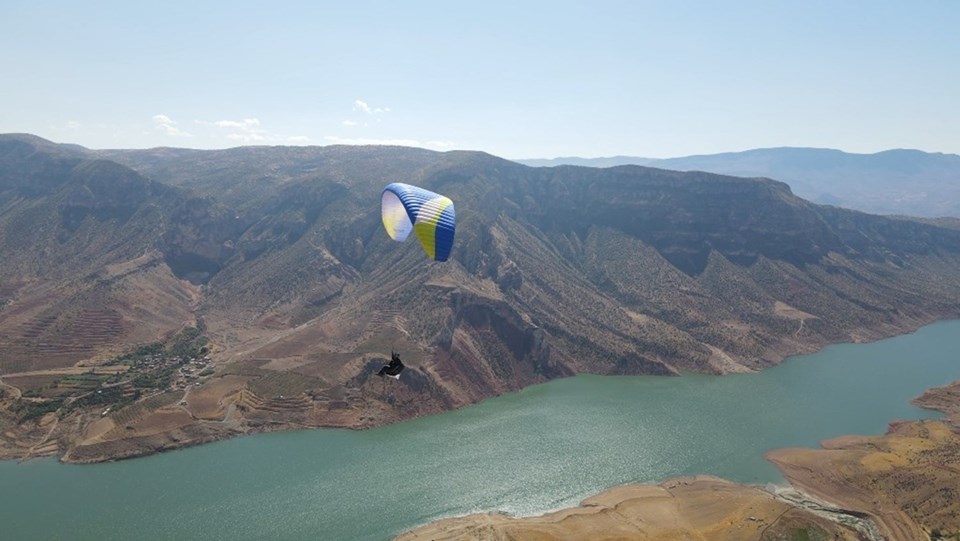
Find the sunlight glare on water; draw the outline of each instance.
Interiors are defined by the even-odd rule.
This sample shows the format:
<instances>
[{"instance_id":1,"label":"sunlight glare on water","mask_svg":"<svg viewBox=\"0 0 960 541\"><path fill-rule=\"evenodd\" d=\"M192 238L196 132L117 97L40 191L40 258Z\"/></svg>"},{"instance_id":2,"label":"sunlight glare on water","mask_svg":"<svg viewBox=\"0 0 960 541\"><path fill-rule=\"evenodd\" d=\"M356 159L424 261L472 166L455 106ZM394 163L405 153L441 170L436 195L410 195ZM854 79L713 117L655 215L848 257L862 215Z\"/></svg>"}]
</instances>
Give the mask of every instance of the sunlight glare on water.
<instances>
[{"instance_id":1,"label":"sunlight glare on water","mask_svg":"<svg viewBox=\"0 0 960 541\"><path fill-rule=\"evenodd\" d=\"M746 483L780 482L783 478L762 456L767 450L791 446L814 446L823 439L844 434L880 434L891 420L938 417L908 403L927 388L960 380L960 320L933 324L915 333L871 344L832 346L816 354L795 358L761 373L715 377L692 374L674 378L578 376L539 385L456 411L366 431L320 430L261 434L138 459L88 466L61 465L52 459L0 463L0 517L5 539L217 539L230 540L281 539L381 540L440 517L495 510L526 516L572 505L605 489L630 482L656 482L672 476L707 473Z\"/></svg>"}]
</instances>

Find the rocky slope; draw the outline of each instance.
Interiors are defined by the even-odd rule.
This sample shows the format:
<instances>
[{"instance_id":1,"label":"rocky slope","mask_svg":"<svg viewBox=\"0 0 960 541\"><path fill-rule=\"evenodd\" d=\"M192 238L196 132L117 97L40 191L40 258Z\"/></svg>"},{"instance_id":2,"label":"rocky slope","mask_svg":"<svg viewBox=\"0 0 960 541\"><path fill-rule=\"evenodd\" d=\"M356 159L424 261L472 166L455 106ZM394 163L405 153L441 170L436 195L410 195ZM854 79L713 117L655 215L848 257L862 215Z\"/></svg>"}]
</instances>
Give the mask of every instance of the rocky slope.
<instances>
[{"instance_id":1,"label":"rocky slope","mask_svg":"<svg viewBox=\"0 0 960 541\"><path fill-rule=\"evenodd\" d=\"M24 430L58 441L69 457L91 461L127 453L123 440L180 418L194 430L180 445L239 432L297 426L371 426L455 407L551 378L582 372L609 374L673 374L686 370L716 373L756 370L831 342L875 340L960 312L960 230L932 223L880 217L807 203L779 182L626 166L602 170L577 167L531 168L481 153L442 153L393 147L243 148L220 151L177 150L98 151L62 146L28 136L1 136L0 143L0 298L1 377L41 368L56 372L80 363L96 364L194 326L205 336L213 369L184 388L157 389L183 398L158 400L131 424L122 415L89 409L69 414L78 420L45 431L27 421ZM415 243L393 244L380 227L378 202L381 189L389 181L408 181L448 195L457 203L457 239L450 262L430 263ZM392 348L401 352L408 369L398 383L372 377ZM56 397L47 380L30 380L37 410ZM14 455L33 439L6 447ZM125 360L133 373L148 363Z\"/></svg>"},{"instance_id":2,"label":"rocky slope","mask_svg":"<svg viewBox=\"0 0 960 541\"><path fill-rule=\"evenodd\" d=\"M233 219L211 200L192 196L148 179L112 161L85 158L73 147L60 147L34 137L5 137L0 141L0 307L0 373L68 366L85 361L92 361L135 344L153 341L195 321L194 313L201 294L195 285L216 271L231 251L221 243L235 235Z\"/></svg>"}]
</instances>

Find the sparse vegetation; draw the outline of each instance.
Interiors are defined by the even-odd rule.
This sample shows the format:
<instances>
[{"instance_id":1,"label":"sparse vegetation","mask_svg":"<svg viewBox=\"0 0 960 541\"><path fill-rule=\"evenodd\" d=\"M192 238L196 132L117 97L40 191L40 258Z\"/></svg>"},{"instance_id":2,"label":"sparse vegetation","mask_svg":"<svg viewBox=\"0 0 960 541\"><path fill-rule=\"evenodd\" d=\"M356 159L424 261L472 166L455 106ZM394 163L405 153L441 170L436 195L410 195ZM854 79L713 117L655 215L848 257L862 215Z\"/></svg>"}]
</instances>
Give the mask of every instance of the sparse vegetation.
<instances>
[{"instance_id":1,"label":"sparse vegetation","mask_svg":"<svg viewBox=\"0 0 960 541\"><path fill-rule=\"evenodd\" d=\"M143 395L172 389L177 386L185 387L188 381L196 381L214 374L201 357L208 352L204 346L207 342L198 328L188 327L166 344L157 342L140 346L130 353L118 356L105 363L106 366L128 365L128 371L111 374L97 373L92 369L86 373L61 376L33 376L24 378L25 389L20 400L15 401L10 410L20 423L37 419L48 413L62 410L64 414L85 410L112 411L114 416L119 415L128 423L149 411L176 401L184 393L166 392L152 395L140 402ZM198 374L183 371L185 366L196 365Z\"/></svg>"},{"instance_id":2,"label":"sparse vegetation","mask_svg":"<svg viewBox=\"0 0 960 541\"><path fill-rule=\"evenodd\" d=\"M194 359L201 355L200 349L207 344L207 339L201 335L201 330L196 327L188 327L183 330L173 339L171 344L165 348L167 353L171 356L176 357Z\"/></svg>"},{"instance_id":3,"label":"sparse vegetation","mask_svg":"<svg viewBox=\"0 0 960 541\"><path fill-rule=\"evenodd\" d=\"M182 365L181 361L157 370L152 372L143 373L135 377L131 382L133 386L149 389L166 389L172 384L175 372Z\"/></svg>"},{"instance_id":4,"label":"sparse vegetation","mask_svg":"<svg viewBox=\"0 0 960 541\"><path fill-rule=\"evenodd\" d=\"M292 397L300 394L308 390L321 386L323 382L317 378L309 377L290 372L271 372L248 383L247 385L249 389L258 395L265 398L283 397Z\"/></svg>"},{"instance_id":5,"label":"sparse vegetation","mask_svg":"<svg viewBox=\"0 0 960 541\"><path fill-rule=\"evenodd\" d=\"M478 152L441 153L390 147L243 148L226 151L105 151L92 161L86 152L23 136L0 136L0 144L19 152L2 153L9 187L31 190L30 208L10 199L0 276L20 276L36 287L0 283L0 298L15 298L19 312L0 311L0 340L7 348L0 364L4 374L70 366L119 354L106 364L125 369L115 374L33 381L21 388L27 400L77 402L72 411L114 408L133 412L148 394L177 392L219 376L239 375L237 384L266 400L317 390L316 404L366 404L362 384L371 361L395 348L428 380L417 397L425 412L571 373L636 373L717 372L768 367L786 355L832 342L877 338L936 318L960 315L960 230L931 221L880 217L808 204L774 181L647 169L530 168ZM399 246L383 235L374 202L386 182L406 179L459 200L457 242L450 265L429 265L414 242ZM250 345L248 360L210 367L203 318L228 331L222 343ZM348 389L349 399L334 398L332 389Z\"/></svg>"},{"instance_id":6,"label":"sparse vegetation","mask_svg":"<svg viewBox=\"0 0 960 541\"><path fill-rule=\"evenodd\" d=\"M138 389L132 389L119 386L112 386L110 387L105 387L89 393L78 398L71 403L71 408L84 408L94 406L98 407L107 406L111 406L115 409L118 409L136 401L140 396L142 392Z\"/></svg>"},{"instance_id":7,"label":"sparse vegetation","mask_svg":"<svg viewBox=\"0 0 960 541\"><path fill-rule=\"evenodd\" d=\"M22 423L38 419L49 413L57 411L64 404L64 399L58 399L42 401L32 401L21 399L14 402L10 409L15 414L18 423Z\"/></svg>"}]
</instances>

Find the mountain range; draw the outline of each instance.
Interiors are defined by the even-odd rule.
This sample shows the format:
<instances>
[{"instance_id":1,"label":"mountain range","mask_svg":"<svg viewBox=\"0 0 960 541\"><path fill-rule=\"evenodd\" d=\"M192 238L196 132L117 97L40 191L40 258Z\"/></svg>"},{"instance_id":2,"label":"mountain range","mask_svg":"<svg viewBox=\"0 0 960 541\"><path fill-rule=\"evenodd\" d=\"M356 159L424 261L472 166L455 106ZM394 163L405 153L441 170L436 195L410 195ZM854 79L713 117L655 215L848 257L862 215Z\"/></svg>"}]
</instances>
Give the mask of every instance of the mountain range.
<instances>
[{"instance_id":1,"label":"mountain range","mask_svg":"<svg viewBox=\"0 0 960 541\"><path fill-rule=\"evenodd\" d=\"M534 166L576 165L594 167L607 167L630 164L684 171L706 171L720 174L747 177L768 177L786 182L797 195L814 202L855 209L876 214L888 214L928 217L960 217L960 155L900 149L868 154L854 154L831 149L785 147L716 154L660 159L620 156L608 158L569 158L518 160L519 163Z\"/></svg>"},{"instance_id":2,"label":"mountain range","mask_svg":"<svg viewBox=\"0 0 960 541\"><path fill-rule=\"evenodd\" d=\"M829 343L870 340L912 329L935 319L960 315L960 230L917 219L879 216L807 202L779 181L626 165L606 168L568 166L531 167L478 152L438 152L397 146L247 147L224 150L92 150L13 133L0 138L0 376L39 377L32 371L98 365L154 342L168 342L190 327L204 333L215 370L186 389L160 389L161 395L126 417L90 409L58 413L77 420L46 434L71 461L100 460L215 439L231 433L296 426L371 426L452 408L549 379L578 373L635 374L721 373L755 371ZM393 180L415 184L449 196L456 204L457 234L450 262L431 263L415 243L393 243L381 228L379 213L380 190ZM408 368L397 383L372 376L393 350L400 351ZM0 448L21 449L25 442L0 435ZM15 425L4 413L0 394L0 429Z\"/></svg>"}]
</instances>

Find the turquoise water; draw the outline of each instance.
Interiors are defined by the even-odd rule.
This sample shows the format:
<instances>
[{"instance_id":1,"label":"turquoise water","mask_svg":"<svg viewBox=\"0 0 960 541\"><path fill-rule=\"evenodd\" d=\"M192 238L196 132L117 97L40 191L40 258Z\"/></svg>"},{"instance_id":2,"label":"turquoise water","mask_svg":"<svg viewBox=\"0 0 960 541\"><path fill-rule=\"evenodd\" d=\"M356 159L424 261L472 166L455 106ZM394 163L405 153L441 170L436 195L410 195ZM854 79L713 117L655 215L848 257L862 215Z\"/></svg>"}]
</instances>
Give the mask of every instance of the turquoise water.
<instances>
[{"instance_id":1,"label":"turquoise water","mask_svg":"<svg viewBox=\"0 0 960 541\"><path fill-rule=\"evenodd\" d=\"M907 402L928 388L960 379L960 321L934 323L913 334L869 344L831 346L816 354L793 358L762 373L719 377L688 375L679 378L578 376L533 387L456 411L368 431L322 430L261 434L133 460L87 466L63 465L52 459L0 463L0 538L6 540L37 539L146 540L383 539L440 517L492 509L527 515L576 504L585 497L619 484L660 480L676 475L708 473L747 483L781 482L782 477L762 456L766 450L790 446L814 446L819 440L843 434L880 434L891 420L938 417Z\"/></svg>"}]
</instances>

